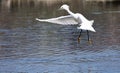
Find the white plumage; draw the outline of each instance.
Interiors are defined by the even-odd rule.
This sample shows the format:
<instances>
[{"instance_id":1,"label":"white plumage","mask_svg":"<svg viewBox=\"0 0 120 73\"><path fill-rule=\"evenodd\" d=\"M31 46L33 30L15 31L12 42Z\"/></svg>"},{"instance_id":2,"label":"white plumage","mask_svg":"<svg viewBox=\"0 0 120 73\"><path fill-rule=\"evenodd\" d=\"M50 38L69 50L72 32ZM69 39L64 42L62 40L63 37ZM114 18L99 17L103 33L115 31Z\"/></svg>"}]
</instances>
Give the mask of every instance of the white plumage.
<instances>
[{"instance_id":1,"label":"white plumage","mask_svg":"<svg viewBox=\"0 0 120 73\"><path fill-rule=\"evenodd\" d=\"M78 21L77 23L71 15L67 15L65 16L61 16L56 18L46 19L40 19L36 18L36 20L43 22L47 22L52 23L64 25L74 25L78 24Z\"/></svg>"},{"instance_id":2,"label":"white plumage","mask_svg":"<svg viewBox=\"0 0 120 73\"><path fill-rule=\"evenodd\" d=\"M96 32L94 28L92 26L94 22L94 20L90 20L86 19L83 15L79 13L75 13L71 12L68 5L65 4L60 7L61 11L62 9L67 11L70 15L62 16L56 18L44 19L40 19L36 18L36 20L43 22L47 22L52 23L64 25L77 25L78 23L78 25L77 29L88 30L94 32Z\"/></svg>"}]
</instances>

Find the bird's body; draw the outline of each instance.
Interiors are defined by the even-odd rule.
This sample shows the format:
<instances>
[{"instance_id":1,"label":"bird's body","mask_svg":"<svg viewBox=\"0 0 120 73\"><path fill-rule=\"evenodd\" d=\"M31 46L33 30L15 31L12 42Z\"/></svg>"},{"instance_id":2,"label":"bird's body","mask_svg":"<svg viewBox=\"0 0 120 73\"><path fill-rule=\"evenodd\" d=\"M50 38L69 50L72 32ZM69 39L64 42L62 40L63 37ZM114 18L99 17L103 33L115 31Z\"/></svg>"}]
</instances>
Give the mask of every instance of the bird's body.
<instances>
[{"instance_id":1,"label":"bird's body","mask_svg":"<svg viewBox=\"0 0 120 73\"><path fill-rule=\"evenodd\" d=\"M85 18L82 14L78 13L74 13L71 11L70 10L68 5L62 5L61 8L62 9L66 10L74 19L77 23L78 21L78 25L81 25L77 27L78 29L87 30L91 31L96 32L92 26L94 21L94 20L89 21L89 20Z\"/></svg>"},{"instance_id":2,"label":"bird's body","mask_svg":"<svg viewBox=\"0 0 120 73\"><path fill-rule=\"evenodd\" d=\"M92 20L90 21L85 18L82 14L78 13L76 13L76 15L75 13L73 17L76 22L78 22L79 27L78 25L77 29L88 30L94 32L96 32L92 26L94 22L94 20Z\"/></svg>"},{"instance_id":3,"label":"bird's body","mask_svg":"<svg viewBox=\"0 0 120 73\"><path fill-rule=\"evenodd\" d=\"M70 10L68 5L65 4L61 6L60 9L61 10L65 10L69 13L67 14L71 14L70 15L58 17L57 18L45 19L40 19L36 18L36 20L43 22L48 22L57 24L68 25L78 25L77 29L86 30L87 30L87 35L88 33L88 31L96 32L94 28L92 26L94 22L94 20L89 20L85 18L82 14L78 13L74 13L71 11ZM81 36L81 33L80 34ZM88 34L88 36L89 36L89 35ZM88 37L88 39L89 39L89 38Z\"/></svg>"},{"instance_id":4,"label":"bird's body","mask_svg":"<svg viewBox=\"0 0 120 73\"><path fill-rule=\"evenodd\" d=\"M67 11L70 15L58 17L57 18L45 19L40 19L36 18L36 20L43 22L47 22L59 24L66 25L78 25L77 29L88 30L94 32L96 32L92 26L94 22L94 20L89 20L85 18L82 14L78 13L74 13L71 11L70 10L68 5L64 4L65 5L62 5L60 9L63 9Z\"/></svg>"}]
</instances>

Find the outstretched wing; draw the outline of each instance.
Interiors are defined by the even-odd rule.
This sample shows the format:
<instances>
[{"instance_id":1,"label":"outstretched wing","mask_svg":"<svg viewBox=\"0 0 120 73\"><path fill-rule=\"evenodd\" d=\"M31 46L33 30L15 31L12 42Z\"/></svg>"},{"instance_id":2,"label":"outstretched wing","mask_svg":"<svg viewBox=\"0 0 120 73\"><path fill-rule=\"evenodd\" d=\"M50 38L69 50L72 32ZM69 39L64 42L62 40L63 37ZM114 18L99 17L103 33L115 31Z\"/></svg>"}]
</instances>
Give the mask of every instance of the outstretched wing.
<instances>
[{"instance_id":1,"label":"outstretched wing","mask_svg":"<svg viewBox=\"0 0 120 73\"><path fill-rule=\"evenodd\" d=\"M36 20L43 22L47 22L52 23L64 25L77 25L78 23L78 22L74 20L74 18L70 15L66 15L68 16L61 16L56 18L44 19L40 19L36 18Z\"/></svg>"}]
</instances>

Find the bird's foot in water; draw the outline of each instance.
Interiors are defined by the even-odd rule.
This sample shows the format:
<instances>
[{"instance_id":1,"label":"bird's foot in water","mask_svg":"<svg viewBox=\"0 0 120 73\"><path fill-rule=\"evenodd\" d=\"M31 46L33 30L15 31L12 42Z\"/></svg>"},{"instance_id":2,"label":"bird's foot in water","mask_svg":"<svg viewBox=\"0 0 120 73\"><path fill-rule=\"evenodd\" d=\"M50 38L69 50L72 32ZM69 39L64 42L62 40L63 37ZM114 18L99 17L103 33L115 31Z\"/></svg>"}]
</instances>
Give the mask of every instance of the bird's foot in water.
<instances>
[{"instance_id":1,"label":"bird's foot in water","mask_svg":"<svg viewBox=\"0 0 120 73\"><path fill-rule=\"evenodd\" d=\"M92 44L92 40L91 39L87 41L89 42L87 43Z\"/></svg>"},{"instance_id":2,"label":"bird's foot in water","mask_svg":"<svg viewBox=\"0 0 120 73\"><path fill-rule=\"evenodd\" d=\"M78 43L80 43L81 38L79 36L78 39Z\"/></svg>"}]
</instances>

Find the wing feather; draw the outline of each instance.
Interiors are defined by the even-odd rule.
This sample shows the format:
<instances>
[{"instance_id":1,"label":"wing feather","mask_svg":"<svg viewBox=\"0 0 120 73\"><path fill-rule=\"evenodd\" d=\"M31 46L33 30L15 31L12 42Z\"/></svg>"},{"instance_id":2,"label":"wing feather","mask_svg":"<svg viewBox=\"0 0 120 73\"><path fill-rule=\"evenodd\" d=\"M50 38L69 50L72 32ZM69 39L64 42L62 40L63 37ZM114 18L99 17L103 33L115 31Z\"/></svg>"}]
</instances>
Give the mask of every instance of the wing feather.
<instances>
[{"instance_id":1,"label":"wing feather","mask_svg":"<svg viewBox=\"0 0 120 73\"><path fill-rule=\"evenodd\" d=\"M71 15L67 15L65 16L61 16L56 18L44 19L40 19L36 18L36 20L43 22L47 22L56 24L67 25L77 25L78 23L78 22L74 20L74 19Z\"/></svg>"}]
</instances>

